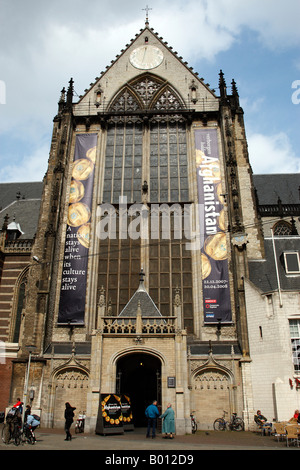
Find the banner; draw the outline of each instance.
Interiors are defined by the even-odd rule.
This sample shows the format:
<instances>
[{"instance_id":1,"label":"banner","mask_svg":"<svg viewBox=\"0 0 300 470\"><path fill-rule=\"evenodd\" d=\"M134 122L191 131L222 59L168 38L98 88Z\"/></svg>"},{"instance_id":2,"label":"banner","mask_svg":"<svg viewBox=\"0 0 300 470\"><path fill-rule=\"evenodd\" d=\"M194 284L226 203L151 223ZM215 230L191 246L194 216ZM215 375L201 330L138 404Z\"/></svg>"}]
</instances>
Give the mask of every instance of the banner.
<instances>
[{"instance_id":1,"label":"banner","mask_svg":"<svg viewBox=\"0 0 300 470\"><path fill-rule=\"evenodd\" d=\"M123 419L121 402L121 398L119 395L111 394L101 394L96 426L96 433L105 435L110 433L117 434L124 434Z\"/></svg>"},{"instance_id":2,"label":"banner","mask_svg":"<svg viewBox=\"0 0 300 470\"><path fill-rule=\"evenodd\" d=\"M59 305L58 320L58 324L83 324L84 320L89 244L91 211L92 207L92 200L94 177L94 169L96 154L97 134L81 134L76 136L75 150L69 199L68 216L61 285L60 301Z\"/></svg>"},{"instance_id":3,"label":"banner","mask_svg":"<svg viewBox=\"0 0 300 470\"><path fill-rule=\"evenodd\" d=\"M195 129L195 142L199 216L201 254L204 320L207 323L226 322L231 322L232 318L231 309L228 266L228 258L225 221L224 212L224 197L222 193L220 166L218 147L217 129Z\"/></svg>"}]
</instances>

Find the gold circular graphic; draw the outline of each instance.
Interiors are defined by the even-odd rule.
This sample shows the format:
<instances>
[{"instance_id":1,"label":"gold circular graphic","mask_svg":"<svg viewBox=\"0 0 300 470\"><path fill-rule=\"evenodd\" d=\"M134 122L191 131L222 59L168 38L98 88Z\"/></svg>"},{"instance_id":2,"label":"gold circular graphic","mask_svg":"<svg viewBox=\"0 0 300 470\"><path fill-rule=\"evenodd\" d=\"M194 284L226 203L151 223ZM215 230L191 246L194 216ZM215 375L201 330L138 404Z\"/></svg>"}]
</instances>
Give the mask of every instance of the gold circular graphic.
<instances>
[{"instance_id":1,"label":"gold circular graphic","mask_svg":"<svg viewBox=\"0 0 300 470\"><path fill-rule=\"evenodd\" d=\"M72 177L77 180L87 180L92 173L94 168L94 165L91 160L89 160L84 158L76 161L73 166Z\"/></svg>"},{"instance_id":2,"label":"gold circular graphic","mask_svg":"<svg viewBox=\"0 0 300 470\"><path fill-rule=\"evenodd\" d=\"M86 157L90 160L91 160L93 164L95 164L96 158L96 146L91 148L86 152Z\"/></svg>"},{"instance_id":3,"label":"gold circular graphic","mask_svg":"<svg viewBox=\"0 0 300 470\"><path fill-rule=\"evenodd\" d=\"M77 227L87 223L90 218L91 215L89 207L85 204L81 203L74 203L76 204L71 204L69 207L68 219L68 223L70 226Z\"/></svg>"},{"instance_id":4,"label":"gold circular graphic","mask_svg":"<svg viewBox=\"0 0 300 470\"><path fill-rule=\"evenodd\" d=\"M224 231L225 229L225 212L223 209L220 213L219 217L218 218L218 224L220 228L220 229Z\"/></svg>"},{"instance_id":5,"label":"gold circular graphic","mask_svg":"<svg viewBox=\"0 0 300 470\"><path fill-rule=\"evenodd\" d=\"M210 275L211 271L211 264L209 260L205 254L201 253L201 257L202 271L202 279L204 279L208 277Z\"/></svg>"},{"instance_id":6,"label":"gold circular graphic","mask_svg":"<svg viewBox=\"0 0 300 470\"><path fill-rule=\"evenodd\" d=\"M70 193L69 202L73 204L74 203L78 202L83 198L85 189L84 190L84 186L80 181L74 180L71 181L70 189Z\"/></svg>"},{"instance_id":7,"label":"gold circular graphic","mask_svg":"<svg viewBox=\"0 0 300 470\"><path fill-rule=\"evenodd\" d=\"M223 260L227 258L227 251L226 236L224 232L219 232L215 235L212 235L207 238L204 245L205 252L213 259L216 260Z\"/></svg>"},{"instance_id":8,"label":"gold circular graphic","mask_svg":"<svg viewBox=\"0 0 300 470\"><path fill-rule=\"evenodd\" d=\"M91 226L90 223L83 224L85 225L80 226L77 232L77 238L80 243L86 248L89 248L90 230Z\"/></svg>"}]
</instances>

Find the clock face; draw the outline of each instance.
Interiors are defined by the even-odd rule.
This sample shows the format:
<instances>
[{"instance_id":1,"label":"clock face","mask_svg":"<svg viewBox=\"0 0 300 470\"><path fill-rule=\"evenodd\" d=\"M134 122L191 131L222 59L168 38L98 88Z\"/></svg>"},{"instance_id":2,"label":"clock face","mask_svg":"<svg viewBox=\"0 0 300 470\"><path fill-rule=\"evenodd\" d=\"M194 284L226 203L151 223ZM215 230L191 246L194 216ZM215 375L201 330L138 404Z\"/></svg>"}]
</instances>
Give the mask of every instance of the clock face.
<instances>
[{"instance_id":1,"label":"clock face","mask_svg":"<svg viewBox=\"0 0 300 470\"><path fill-rule=\"evenodd\" d=\"M148 45L144 45L135 49L130 56L130 61L133 66L140 69L152 69L159 66L163 60L163 54L161 50L156 47Z\"/></svg>"}]
</instances>

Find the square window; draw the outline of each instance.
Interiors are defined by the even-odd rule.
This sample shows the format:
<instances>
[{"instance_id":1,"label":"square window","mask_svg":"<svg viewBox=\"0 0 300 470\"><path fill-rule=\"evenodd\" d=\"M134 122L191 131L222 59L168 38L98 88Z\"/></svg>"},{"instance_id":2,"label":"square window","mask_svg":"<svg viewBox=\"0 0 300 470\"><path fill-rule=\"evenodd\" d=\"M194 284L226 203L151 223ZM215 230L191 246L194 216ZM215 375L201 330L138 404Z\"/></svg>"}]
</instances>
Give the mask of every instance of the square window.
<instances>
[{"instance_id":1,"label":"square window","mask_svg":"<svg viewBox=\"0 0 300 470\"><path fill-rule=\"evenodd\" d=\"M299 253L297 252L286 252L284 253L284 257L285 269L287 274L300 274L300 270Z\"/></svg>"}]
</instances>

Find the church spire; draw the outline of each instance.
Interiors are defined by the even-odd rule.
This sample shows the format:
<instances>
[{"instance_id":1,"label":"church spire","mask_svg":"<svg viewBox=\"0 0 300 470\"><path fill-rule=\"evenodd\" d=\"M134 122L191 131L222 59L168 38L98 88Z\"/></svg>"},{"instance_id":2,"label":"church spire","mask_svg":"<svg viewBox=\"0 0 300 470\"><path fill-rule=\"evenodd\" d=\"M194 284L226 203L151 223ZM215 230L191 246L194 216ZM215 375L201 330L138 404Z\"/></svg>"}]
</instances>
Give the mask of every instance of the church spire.
<instances>
[{"instance_id":1,"label":"church spire","mask_svg":"<svg viewBox=\"0 0 300 470\"><path fill-rule=\"evenodd\" d=\"M69 85L67 93L67 99L66 103L68 108L71 108L72 106L74 90L74 82L72 78L71 78L69 82Z\"/></svg>"},{"instance_id":2,"label":"church spire","mask_svg":"<svg viewBox=\"0 0 300 470\"><path fill-rule=\"evenodd\" d=\"M227 97L227 91L226 84L223 71L221 70L220 69L219 78L219 86L221 98L224 99Z\"/></svg>"}]
</instances>

